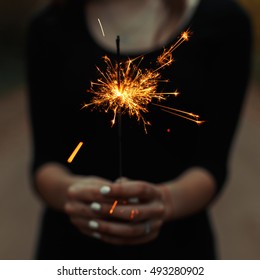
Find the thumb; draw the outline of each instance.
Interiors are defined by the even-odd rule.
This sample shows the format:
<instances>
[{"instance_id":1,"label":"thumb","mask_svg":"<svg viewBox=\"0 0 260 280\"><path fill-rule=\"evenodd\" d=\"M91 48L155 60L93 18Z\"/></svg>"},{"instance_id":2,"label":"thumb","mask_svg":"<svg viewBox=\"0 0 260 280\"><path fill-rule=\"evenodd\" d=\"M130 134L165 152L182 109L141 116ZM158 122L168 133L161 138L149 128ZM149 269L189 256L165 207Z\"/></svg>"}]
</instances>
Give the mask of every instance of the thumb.
<instances>
[{"instance_id":1,"label":"thumb","mask_svg":"<svg viewBox=\"0 0 260 280\"><path fill-rule=\"evenodd\" d=\"M122 183L128 181L130 181L130 179L126 177L120 177L116 179L115 182L116 183Z\"/></svg>"}]
</instances>

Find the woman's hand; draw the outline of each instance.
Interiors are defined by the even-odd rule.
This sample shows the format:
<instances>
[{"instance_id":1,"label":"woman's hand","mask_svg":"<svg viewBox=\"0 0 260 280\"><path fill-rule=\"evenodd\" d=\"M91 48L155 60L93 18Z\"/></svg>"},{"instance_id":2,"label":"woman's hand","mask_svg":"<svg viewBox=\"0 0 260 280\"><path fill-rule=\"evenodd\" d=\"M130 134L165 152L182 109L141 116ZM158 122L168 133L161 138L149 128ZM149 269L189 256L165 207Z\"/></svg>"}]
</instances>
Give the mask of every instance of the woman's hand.
<instances>
[{"instance_id":1,"label":"woman's hand","mask_svg":"<svg viewBox=\"0 0 260 280\"><path fill-rule=\"evenodd\" d=\"M48 163L38 169L35 176L35 181L36 187L40 195L48 205L60 211L65 211L69 215L72 222L82 233L99 238L109 243L116 244L135 244L144 243L154 239L158 236L162 225L165 221L176 219L193 214L206 207L212 199L216 190L216 182L211 173L204 169L197 167L191 168L172 181L166 182L159 185L143 181L120 178L114 183L106 179L93 176L86 177L72 174L63 166L57 163Z\"/></svg>"},{"instance_id":2,"label":"woman's hand","mask_svg":"<svg viewBox=\"0 0 260 280\"><path fill-rule=\"evenodd\" d=\"M85 229L85 224L89 224L87 222L100 216L92 209L98 210L100 203L113 203L112 199L106 198L100 191L101 187L105 185L110 185L113 183L110 181L99 177L93 176L89 176L87 177L82 177L76 181L67 189L66 202L64 206L64 210L69 216L71 221L82 233L90 235L93 233L89 230L88 233ZM92 202L98 200L99 204Z\"/></svg>"},{"instance_id":3,"label":"woman's hand","mask_svg":"<svg viewBox=\"0 0 260 280\"><path fill-rule=\"evenodd\" d=\"M165 219L166 207L161 188L151 183L140 181L136 181L123 179L115 183L107 183L101 187L100 181L87 179L71 187L68 191L69 202L65 206L65 210L69 215L73 224L84 234L95 237L112 244L116 244L127 245L144 243L152 240L156 238Z\"/></svg>"}]
</instances>

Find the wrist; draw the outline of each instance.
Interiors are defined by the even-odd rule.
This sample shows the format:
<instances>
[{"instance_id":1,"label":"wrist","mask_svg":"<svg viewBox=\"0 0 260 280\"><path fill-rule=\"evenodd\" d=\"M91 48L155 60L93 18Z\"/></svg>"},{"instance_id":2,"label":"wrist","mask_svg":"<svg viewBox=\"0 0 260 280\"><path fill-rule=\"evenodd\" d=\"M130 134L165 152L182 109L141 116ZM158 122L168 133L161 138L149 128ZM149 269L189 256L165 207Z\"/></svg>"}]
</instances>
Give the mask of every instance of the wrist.
<instances>
[{"instance_id":1,"label":"wrist","mask_svg":"<svg viewBox=\"0 0 260 280\"><path fill-rule=\"evenodd\" d=\"M161 193L163 202L165 206L165 209L164 220L167 221L174 219L176 215L175 206L175 200L173 194L173 186L168 184L162 184L159 186Z\"/></svg>"},{"instance_id":2,"label":"wrist","mask_svg":"<svg viewBox=\"0 0 260 280\"><path fill-rule=\"evenodd\" d=\"M36 187L40 196L44 203L50 207L55 209L59 211L63 211L64 206L68 199L67 194L69 187L77 181L78 181L81 176L75 175L68 170L64 166L54 163L49 163L42 166L36 171L35 176L35 181Z\"/></svg>"}]
</instances>

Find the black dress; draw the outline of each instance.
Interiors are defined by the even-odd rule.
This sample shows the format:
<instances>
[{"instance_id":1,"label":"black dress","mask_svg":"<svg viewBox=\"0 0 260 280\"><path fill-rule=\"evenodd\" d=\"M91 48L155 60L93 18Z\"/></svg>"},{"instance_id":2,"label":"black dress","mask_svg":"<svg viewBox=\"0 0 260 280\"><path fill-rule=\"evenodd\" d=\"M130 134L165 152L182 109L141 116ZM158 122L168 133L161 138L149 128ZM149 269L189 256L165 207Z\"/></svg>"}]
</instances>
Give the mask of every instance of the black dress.
<instances>
[{"instance_id":1,"label":"black dress","mask_svg":"<svg viewBox=\"0 0 260 280\"><path fill-rule=\"evenodd\" d=\"M216 197L225 184L232 141L237 127L249 77L251 44L251 25L247 14L234 1L224 0L202 0L196 10L192 18L182 30L191 29L192 37L173 52L175 62L161 71L162 78L170 80L168 83L159 83L158 91L171 92L177 89L181 94L177 97L170 96L161 104L198 114L206 122L199 126L193 122L170 114L151 104L147 105L149 112L143 115L151 124L145 133L142 123L126 114L122 114L122 161L123 175L133 179L140 179L156 183L172 180L189 167L198 166L207 169L216 179L218 186ZM107 113L97 110L81 109L83 104L90 102L92 95L87 91L90 87L90 81L96 81L98 77L96 66L106 69L102 57L107 54L113 62L116 58L115 54L101 48L93 39L86 28L81 1L73 1L69 5L62 8L51 4L32 19L28 32L28 68L29 100L32 125L33 148L32 173L45 162L59 162L71 169L74 173L99 176L113 180L119 176L118 124L111 127L112 112ZM110 245L83 235L71 224L67 216L47 207L43 214L38 245L35 255L37 259L216 259L217 255L213 232L207 208L189 217L169 222L164 225L158 238L154 241L143 245L133 246L118 246ZM159 49L145 55L140 67L151 69L155 65L156 59L164 49ZM71 164L66 163L67 158L81 140L84 144ZM178 38L171 39L165 47L170 47Z\"/></svg>"}]
</instances>

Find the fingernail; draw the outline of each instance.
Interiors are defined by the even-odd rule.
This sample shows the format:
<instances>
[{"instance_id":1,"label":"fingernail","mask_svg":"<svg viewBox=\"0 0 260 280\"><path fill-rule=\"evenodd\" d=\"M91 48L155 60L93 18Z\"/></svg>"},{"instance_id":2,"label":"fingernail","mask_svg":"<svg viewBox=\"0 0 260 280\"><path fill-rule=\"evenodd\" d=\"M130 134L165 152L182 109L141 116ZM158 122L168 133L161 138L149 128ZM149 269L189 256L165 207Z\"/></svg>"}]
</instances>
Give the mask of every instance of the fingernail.
<instances>
[{"instance_id":1,"label":"fingernail","mask_svg":"<svg viewBox=\"0 0 260 280\"><path fill-rule=\"evenodd\" d=\"M92 202L90 206L91 209L95 211L97 211L101 210L101 204L96 202Z\"/></svg>"},{"instance_id":2,"label":"fingernail","mask_svg":"<svg viewBox=\"0 0 260 280\"><path fill-rule=\"evenodd\" d=\"M104 194L108 194L111 190L112 189L108 186L102 186L100 190L101 194L106 195Z\"/></svg>"},{"instance_id":3,"label":"fingernail","mask_svg":"<svg viewBox=\"0 0 260 280\"><path fill-rule=\"evenodd\" d=\"M94 221L95 220L90 220L88 224L91 229L97 229L99 226L98 222Z\"/></svg>"},{"instance_id":4,"label":"fingernail","mask_svg":"<svg viewBox=\"0 0 260 280\"><path fill-rule=\"evenodd\" d=\"M94 238L99 239L101 238L101 234L100 234L96 232L95 231L92 235Z\"/></svg>"}]
</instances>

